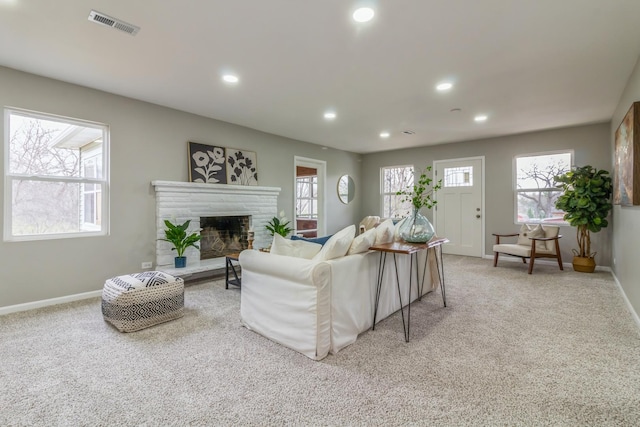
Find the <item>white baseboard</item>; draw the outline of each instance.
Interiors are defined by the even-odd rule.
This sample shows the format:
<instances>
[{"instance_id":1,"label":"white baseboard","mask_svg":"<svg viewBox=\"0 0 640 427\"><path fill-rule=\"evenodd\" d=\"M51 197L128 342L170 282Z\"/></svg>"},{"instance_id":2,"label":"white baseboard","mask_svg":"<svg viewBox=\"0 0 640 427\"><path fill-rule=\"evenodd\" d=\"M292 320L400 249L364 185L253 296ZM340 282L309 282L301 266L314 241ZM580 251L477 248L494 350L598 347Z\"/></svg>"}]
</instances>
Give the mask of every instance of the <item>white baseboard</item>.
<instances>
[{"instance_id":1,"label":"white baseboard","mask_svg":"<svg viewBox=\"0 0 640 427\"><path fill-rule=\"evenodd\" d=\"M43 307L65 303L80 300L101 296L102 290L93 291L61 297L20 304L10 306L0 307L0 315L3 315L11 313L30 310Z\"/></svg>"},{"instance_id":2,"label":"white baseboard","mask_svg":"<svg viewBox=\"0 0 640 427\"><path fill-rule=\"evenodd\" d=\"M636 324L640 331L640 318L632 305L626 295L623 288L616 275L612 271L612 275L617 286L626 304L628 310Z\"/></svg>"}]
</instances>

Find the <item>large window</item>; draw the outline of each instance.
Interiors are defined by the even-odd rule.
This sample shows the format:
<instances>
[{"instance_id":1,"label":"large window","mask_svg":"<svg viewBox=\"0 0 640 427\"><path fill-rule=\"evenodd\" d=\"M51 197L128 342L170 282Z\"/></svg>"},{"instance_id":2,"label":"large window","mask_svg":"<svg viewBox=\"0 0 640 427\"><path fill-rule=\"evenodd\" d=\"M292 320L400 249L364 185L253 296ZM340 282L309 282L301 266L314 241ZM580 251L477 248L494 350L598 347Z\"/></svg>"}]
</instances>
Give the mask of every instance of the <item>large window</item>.
<instances>
[{"instance_id":1,"label":"large window","mask_svg":"<svg viewBox=\"0 0 640 427\"><path fill-rule=\"evenodd\" d=\"M403 197L395 194L399 191L404 190L413 185L414 179L414 170L413 166L395 166L391 167L385 167L381 168L381 190L382 208L381 216L384 218L402 218L408 216L411 212L411 201L402 202Z\"/></svg>"},{"instance_id":2,"label":"large window","mask_svg":"<svg viewBox=\"0 0 640 427\"><path fill-rule=\"evenodd\" d=\"M5 109L5 203L4 240L26 240L107 234L108 194L108 126L17 109Z\"/></svg>"},{"instance_id":3,"label":"large window","mask_svg":"<svg viewBox=\"0 0 640 427\"><path fill-rule=\"evenodd\" d=\"M297 199L296 216L298 218L311 219L317 219L318 215L318 205L317 207L318 196L317 192L318 186L318 181L317 174L313 176L296 177L296 183Z\"/></svg>"},{"instance_id":4,"label":"large window","mask_svg":"<svg viewBox=\"0 0 640 427\"><path fill-rule=\"evenodd\" d=\"M564 212L556 209L555 204L562 192L555 184L554 177L569 170L572 163L572 152L559 152L546 154L519 156L515 158L516 223L534 223L538 222L565 223L563 219Z\"/></svg>"}]
</instances>

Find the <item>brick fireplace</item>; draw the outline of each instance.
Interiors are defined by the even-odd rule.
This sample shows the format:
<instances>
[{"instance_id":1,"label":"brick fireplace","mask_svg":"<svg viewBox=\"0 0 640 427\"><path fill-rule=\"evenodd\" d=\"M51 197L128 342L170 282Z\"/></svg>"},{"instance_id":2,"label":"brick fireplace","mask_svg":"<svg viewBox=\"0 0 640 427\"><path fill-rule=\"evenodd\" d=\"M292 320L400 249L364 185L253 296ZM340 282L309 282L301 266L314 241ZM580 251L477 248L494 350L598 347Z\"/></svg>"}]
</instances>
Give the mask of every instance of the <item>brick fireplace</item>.
<instances>
[{"instance_id":1,"label":"brick fireplace","mask_svg":"<svg viewBox=\"0 0 640 427\"><path fill-rule=\"evenodd\" d=\"M164 238L164 220L168 219L175 223L183 223L187 220L191 220L189 231L198 231L202 229L201 218L208 217L249 217L239 226L254 230L255 235L254 248L267 247L271 242L271 237L265 228L266 223L277 214L277 199L281 189L277 187L246 186L165 181L152 181L156 194L156 217L157 239ZM201 260L200 251L190 246L185 252L187 259L187 267L179 271L184 274L196 273L224 267L224 257ZM171 270L175 254L170 243L158 240L156 244L156 267L163 270Z\"/></svg>"}]
</instances>

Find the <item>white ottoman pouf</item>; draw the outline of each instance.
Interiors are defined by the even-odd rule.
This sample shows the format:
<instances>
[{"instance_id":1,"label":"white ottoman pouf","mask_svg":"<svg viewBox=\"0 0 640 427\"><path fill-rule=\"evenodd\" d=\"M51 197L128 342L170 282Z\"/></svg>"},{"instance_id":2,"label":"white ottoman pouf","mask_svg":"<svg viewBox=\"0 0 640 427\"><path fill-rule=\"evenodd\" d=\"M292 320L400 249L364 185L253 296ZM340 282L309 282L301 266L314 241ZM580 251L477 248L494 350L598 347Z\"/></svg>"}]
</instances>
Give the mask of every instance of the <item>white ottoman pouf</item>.
<instances>
[{"instance_id":1,"label":"white ottoman pouf","mask_svg":"<svg viewBox=\"0 0 640 427\"><path fill-rule=\"evenodd\" d=\"M122 332L131 332L146 328L157 324L182 317L184 309L184 282L182 278L178 278L160 271L151 271L115 277L106 281L102 293L102 312L105 320Z\"/></svg>"}]
</instances>

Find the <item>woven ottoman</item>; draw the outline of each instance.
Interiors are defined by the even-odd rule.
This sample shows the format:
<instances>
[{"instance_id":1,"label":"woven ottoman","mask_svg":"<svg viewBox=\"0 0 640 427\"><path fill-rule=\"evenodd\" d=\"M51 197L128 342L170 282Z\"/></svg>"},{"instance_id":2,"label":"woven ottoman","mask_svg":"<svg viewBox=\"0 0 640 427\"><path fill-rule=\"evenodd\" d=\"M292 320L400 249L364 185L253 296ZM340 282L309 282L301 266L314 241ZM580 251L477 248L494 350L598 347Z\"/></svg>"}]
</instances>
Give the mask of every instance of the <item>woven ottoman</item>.
<instances>
[{"instance_id":1,"label":"woven ottoman","mask_svg":"<svg viewBox=\"0 0 640 427\"><path fill-rule=\"evenodd\" d=\"M105 320L122 332L134 332L161 323L182 317L184 309L184 280L159 271L150 271L141 273L120 276L109 279L105 282L102 294L102 312Z\"/></svg>"}]
</instances>

